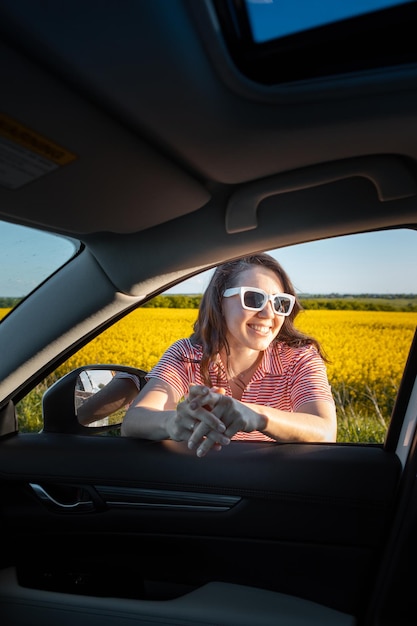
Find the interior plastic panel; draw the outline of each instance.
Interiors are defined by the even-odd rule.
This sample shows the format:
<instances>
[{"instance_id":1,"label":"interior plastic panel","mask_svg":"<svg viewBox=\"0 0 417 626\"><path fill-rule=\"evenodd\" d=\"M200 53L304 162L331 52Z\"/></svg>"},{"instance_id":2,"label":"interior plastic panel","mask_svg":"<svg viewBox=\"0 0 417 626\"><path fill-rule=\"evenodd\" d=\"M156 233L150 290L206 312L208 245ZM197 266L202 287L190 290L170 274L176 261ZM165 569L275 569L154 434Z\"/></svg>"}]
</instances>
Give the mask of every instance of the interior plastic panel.
<instances>
[{"instance_id":1,"label":"interior plastic panel","mask_svg":"<svg viewBox=\"0 0 417 626\"><path fill-rule=\"evenodd\" d=\"M379 156L358 158L329 164L315 166L287 174L281 174L268 179L244 185L232 195L229 201L226 214L226 231L231 234L257 228L257 208L261 201L268 197L318 186L344 179L354 177L362 177L371 181L377 192L380 201L384 202L413 196L417 194L417 181L403 161L394 156Z\"/></svg>"},{"instance_id":2,"label":"interior plastic panel","mask_svg":"<svg viewBox=\"0 0 417 626\"><path fill-rule=\"evenodd\" d=\"M124 625L147 626L163 625L188 626L212 625L225 626L290 626L355 626L356 620L351 616L317 604L287 595L249 587L212 582L179 598L157 602L112 598L84 597L29 589L19 586L14 569L0 570L0 616L7 626L27 626L28 610L31 616L31 626L75 626L120 626Z\"/></svg>"}]
</instances>

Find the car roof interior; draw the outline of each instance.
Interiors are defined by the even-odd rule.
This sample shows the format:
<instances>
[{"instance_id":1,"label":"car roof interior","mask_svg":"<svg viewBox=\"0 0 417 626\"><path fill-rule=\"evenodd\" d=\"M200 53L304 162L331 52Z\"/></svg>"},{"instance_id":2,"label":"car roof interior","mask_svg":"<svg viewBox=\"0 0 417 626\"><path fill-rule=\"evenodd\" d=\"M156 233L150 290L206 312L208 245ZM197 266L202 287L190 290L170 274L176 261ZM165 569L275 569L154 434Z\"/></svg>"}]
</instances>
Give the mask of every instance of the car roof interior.
<instances>
[{"instance_id":1,"label":"car roof interior","mask_svg":"<svg viewBox=\"0 0 417 626\"><path fill-rule=\"evenodd\" d=\"M85 249L79 260L80 272L103 288L102 308L113 306L102 317L103 325L136 303L201 270L252 251L266 250L329 237L384 228L416 227L417 221L417 89L415 55L415 3L392 9L378 21L378 54L363 66L347 63L343 44L335 49L334 62L312 76L287 76L293 60L323 54L316 50L313 32L307 49L299 47L298 35L284 38L279 54L269 42L257 50L252 41L241 52L230 33L230 17L218 6L243 4L187 0L165 0L112 2L74 0L58 3L35 0L2 0L0 4L0 54L2 69L2 109L0 113L0 138L35 150L43 157L51 157L55 167L21 186L0 186L0 218L80 239ZM400 54L388 63L387 55L394 45L386 36L388 23L404 36ZM83 311L74 312L73 323L81 323L96 312L97 303L89 302L85 278ZM328 51L331 55L337 38L344 40L340 30L328 36ZM269 57L286 66L286 72L275 75ZM353 25L360 34L364 22L359 17ZM156 252L153 234L161 244Z\"/></svg>"},{"instance_id":2,"label":"car roof interior","mask_svg":"<svg viewBox=\"0 0 417 626\"><path fill-rule=\"evenodd\" d=\"M392 67L370 74L346 74L269 88L242 75L233 63L216 28L216 18L208 2L173 1L175 12L166 11L166 2L125 2L122 12L116 3L88 2L45 3L36 0L2 1L0 9L4 79L2 127L6 132L14 120L61 147L72 159L56 171L16 190L0 189L1 214L5 218L79 237L105 256L109 240L117 243L125 234L135 247L135 234L177 218L184 235L201 218L207 236L222 229L225 241L252 239L241 232L270 230L269 219L275 220L284 245L292 242L291 231L294 224L299 241L324 236L328 214L341 223L334 233L372 228L372 216L362 221L361 198L367 203L374 196L376 215L387 213L386 226L412 222L416 188L415 167L417 144L415 66L410 63L394 73ZM259 237L260 245L275 245L265 233ZM383 140L377 131L383 121L385 131ZM346 193L356 198L355 203L346 203ZM37 207L37 219L31 220L33 204Z\"/></svg>"}]
</instances>

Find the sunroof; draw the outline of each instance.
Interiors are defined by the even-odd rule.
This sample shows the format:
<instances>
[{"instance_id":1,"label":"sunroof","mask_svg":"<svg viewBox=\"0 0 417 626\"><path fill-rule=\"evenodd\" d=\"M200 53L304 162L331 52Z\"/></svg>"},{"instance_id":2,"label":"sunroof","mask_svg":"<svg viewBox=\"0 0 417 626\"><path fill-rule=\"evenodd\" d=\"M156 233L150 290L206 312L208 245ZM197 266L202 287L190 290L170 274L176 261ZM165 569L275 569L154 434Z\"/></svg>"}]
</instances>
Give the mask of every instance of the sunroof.
<instances>
[{"instance_id":1,"label":"sunroof","mask_svg":"<svg viewBox=\"0 0 417 626\"><path fill-rule=\"evenodd\" d=\"M253 39L257 43L261 43L346 19L370 13L398 5L410 3L414 0L289 0L285 3L281 0L245 0L246 8Z\"/></svg>"},{"instance_id":2,"label":"sunroof","mask_svg":"<svg viewBox=\"0 0 417 626\"><path fill-rule=\"evenodd\" d=\"M217 13L226 45L237 68L250 79L260 83L273 85L353 73L417 63L417 0L212 0Z\"/></svg>"}]
</instances>

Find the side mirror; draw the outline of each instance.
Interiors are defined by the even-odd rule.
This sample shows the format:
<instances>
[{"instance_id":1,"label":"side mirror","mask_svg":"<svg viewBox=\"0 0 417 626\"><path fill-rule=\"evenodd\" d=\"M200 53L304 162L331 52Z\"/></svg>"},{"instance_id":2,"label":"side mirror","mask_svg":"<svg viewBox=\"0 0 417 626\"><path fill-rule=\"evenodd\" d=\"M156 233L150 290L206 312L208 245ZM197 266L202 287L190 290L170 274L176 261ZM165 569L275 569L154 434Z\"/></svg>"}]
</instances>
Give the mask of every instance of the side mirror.
<instances>
[{"instance_id":1,"label":"side mirror","mask_svg":"<svg viewBox=\"0 0 417 626\"><path fill-rule=\"evenodd\" d=\"M129 405L146 383L146 371L131 367L109 364L103 365L90 365L73 370L54 383L43 395L42 404L44 432L83 434L95 434L120 428L125 413Z\"/></svg>"}]
</instances>

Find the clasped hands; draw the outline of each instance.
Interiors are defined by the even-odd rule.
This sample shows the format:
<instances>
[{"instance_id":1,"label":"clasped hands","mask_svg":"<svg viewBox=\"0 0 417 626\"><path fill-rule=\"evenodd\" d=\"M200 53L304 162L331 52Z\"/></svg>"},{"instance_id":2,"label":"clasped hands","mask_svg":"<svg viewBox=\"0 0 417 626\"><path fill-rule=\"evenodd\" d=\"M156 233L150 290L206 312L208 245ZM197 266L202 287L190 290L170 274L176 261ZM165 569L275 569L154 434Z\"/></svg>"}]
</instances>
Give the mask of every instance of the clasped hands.
<instances>
[{"instance_id":1,"label":"clasped hands","mask_svg":"<svg viewBox=\"0 0 417 626\"><path fill-rule=\"evenodd\" d=\"M232 436L240 430L244 430L246 425L242 416L242 412L238 407L244 406L225 394L224 389L217 387L210 388L203 385L191 385L187 398L177 405L177 426L183 431L182 440L188 440L188 449L195 449L198 457L204 456L212 449L220 450L224 446L229 444Z\"/></svg>"}]
</instances>

